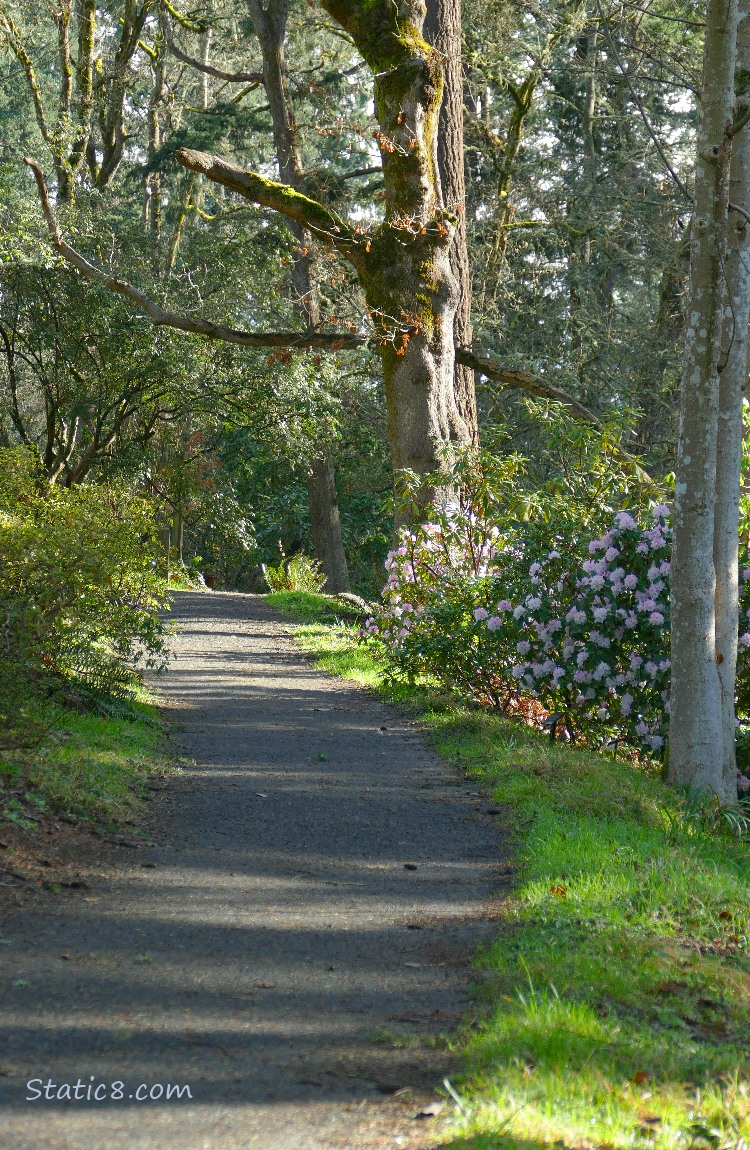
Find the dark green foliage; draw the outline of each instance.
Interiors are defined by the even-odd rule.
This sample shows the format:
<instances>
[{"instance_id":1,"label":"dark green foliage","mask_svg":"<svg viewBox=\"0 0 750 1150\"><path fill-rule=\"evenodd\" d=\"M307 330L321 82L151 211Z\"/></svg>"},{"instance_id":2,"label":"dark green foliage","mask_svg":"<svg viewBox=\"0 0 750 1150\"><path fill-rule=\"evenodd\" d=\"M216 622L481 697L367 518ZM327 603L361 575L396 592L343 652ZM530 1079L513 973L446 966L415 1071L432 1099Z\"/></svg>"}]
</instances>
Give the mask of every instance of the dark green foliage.
<instances>
[{"instance_id":1,"label":"dark green foliage","mask_svg":"<svg viewBox=\"0 0 750 1150\"><path fill-rule=\"evenodd\" d=\"M14 712L24 685L32 691L51 689L79 680L95 690L111 694L130 695L138 680L137 666L160 667L164 660L165 627L157 613L164 605L164 585L156 569L155 528L153 510L145 500L121 486L83 486L71 490L48 486L34 453L24 448L0 450L0 606L2 657L0 665L5 684L15 685L12 694L4 690L0 725L15 726Z\"/></svg>"}]
</instances>

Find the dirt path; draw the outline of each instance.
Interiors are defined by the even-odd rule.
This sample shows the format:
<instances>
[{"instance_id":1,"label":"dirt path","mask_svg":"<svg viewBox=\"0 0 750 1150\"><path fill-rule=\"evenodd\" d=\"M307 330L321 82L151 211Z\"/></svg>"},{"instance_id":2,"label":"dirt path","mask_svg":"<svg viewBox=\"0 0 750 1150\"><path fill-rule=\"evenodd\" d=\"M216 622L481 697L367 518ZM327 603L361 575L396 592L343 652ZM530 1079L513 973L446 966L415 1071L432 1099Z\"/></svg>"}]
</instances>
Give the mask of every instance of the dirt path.
<instances>
[{"instance_id":1,"label":"dirt path","mask_svg":"<svg viewBox=\"0 0 750 1150\"><path fill-rule=\"evenodd\" d=\"M453 1029L469 1005L470 959L477 943L493 932L487 913L501 847L485 801L430 753L406 720L358 687L328 677L310 667L261 597L186 593L176 596L177 660L160 690L194 763L157 798L152 847L121 850L122 862L89 878L89 891L49 900L43 910L14 912L2 923L0 1093L3 1150L326 1150L422 1146L435 1123L412 1118L451 1064L433 1036ZM76 1087L79 1101L24 1101L30 1079ZM192 1097L138 1101L131 1096L141 1086L189 1085ZM122 1081L122 1100L86 1100L86 1087Z\"/></svg>"}]
</instances>

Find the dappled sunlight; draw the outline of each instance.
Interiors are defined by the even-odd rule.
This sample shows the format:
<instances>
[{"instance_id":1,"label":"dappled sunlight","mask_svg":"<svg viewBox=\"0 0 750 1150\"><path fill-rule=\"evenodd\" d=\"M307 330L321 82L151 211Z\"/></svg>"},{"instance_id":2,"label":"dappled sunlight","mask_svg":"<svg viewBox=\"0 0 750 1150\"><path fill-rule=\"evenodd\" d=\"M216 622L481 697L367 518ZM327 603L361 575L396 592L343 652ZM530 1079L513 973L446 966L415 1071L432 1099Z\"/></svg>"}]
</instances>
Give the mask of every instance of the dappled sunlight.
<instances>
[{"instance_id":1,"label":"dappled sunlight","mask_svg":"<svg viewBox=\"0 0 750 1150\"><path fill-rule=\"evenodd\" d=\"M10 929L9 986L0 1034L4 1060L24 1067L25 1080L38 1074L67 1081L72 1072L140 1082L195 1082L194 1100L173 1102L174 1115L212 1104L254 1130L254 1107L293 1108L322 1094L328 1107L368 1106L402 1086L431 1090L437 1070L451 1059L444 1036L468 1008L471 952L494 933L495 912L490 903L498 859L497 836L484 799L427 751L413 726L360 689L322 675L264 620L269 608L250 597L181 594L175 598L175 618L204 618L207 625L176 635L177 659L155 688L174 708L187 757L155 802L150 844L125 854L107 880L92 874L72 913L63 903L18 950ZM17 1093L8 1108L11 1115L25 1113ZM151 1130L159 1130L159 1107L150 1112ZM217 610L227 633L217 636ZM199 652L203 635L210 659Z\"/></svg>"}]
</instances>

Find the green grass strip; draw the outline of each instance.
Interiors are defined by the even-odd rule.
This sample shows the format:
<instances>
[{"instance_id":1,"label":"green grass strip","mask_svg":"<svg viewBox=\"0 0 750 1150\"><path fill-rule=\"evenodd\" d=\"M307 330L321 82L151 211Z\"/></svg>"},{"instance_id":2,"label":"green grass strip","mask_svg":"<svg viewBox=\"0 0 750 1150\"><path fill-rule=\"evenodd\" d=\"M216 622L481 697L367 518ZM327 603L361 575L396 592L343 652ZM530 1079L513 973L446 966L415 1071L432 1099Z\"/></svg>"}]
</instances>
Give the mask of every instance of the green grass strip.
<instances>
[{"instance_id":1,"label":"green grass strip","mask_svg":"<svg viewBox=\"0 0 750 1150\"><path fill-rule=\"evenodd\" d=\"M750 846L719 827L712 832L686 799L663 785L655 773L609 757L551 743L548 737L493 715L447 703L428 686L389 688L371 649L357 641L356 629L331 621L331 603L323 597L276 594L268 597L289 619L302 620L295 637L325 671L361 682L410 707L436 749L481 783L504 810L518 865L515 889L504 901L504 921L495 942L477 961L477 989L485 1014L460 1039L466 1069L462 1080L454 1083L464 1106L440 1144L451 1150L531 1149L545 1145L612 1150L616 1147L741 1150L750 1133Z\"/></svg>"},{"instance_id":2,"label":"green grass strip","mask_svg":"<svg viewBox=\"0 0 750 1150\"><path fill-rule=\"evenodd\" d=\"M137 819L141 806L145 782L151 774L166 772L169 768L164 729L154 707L142 702L117 703L113 708L114 714L83 713L61 706L32 700L27 704L29 721L37 732L36 740L28 748L0 750L0 820L32 828L35 820L49 814L62 812L95 822L111 824Z\"/></svg>"}]
</instances>

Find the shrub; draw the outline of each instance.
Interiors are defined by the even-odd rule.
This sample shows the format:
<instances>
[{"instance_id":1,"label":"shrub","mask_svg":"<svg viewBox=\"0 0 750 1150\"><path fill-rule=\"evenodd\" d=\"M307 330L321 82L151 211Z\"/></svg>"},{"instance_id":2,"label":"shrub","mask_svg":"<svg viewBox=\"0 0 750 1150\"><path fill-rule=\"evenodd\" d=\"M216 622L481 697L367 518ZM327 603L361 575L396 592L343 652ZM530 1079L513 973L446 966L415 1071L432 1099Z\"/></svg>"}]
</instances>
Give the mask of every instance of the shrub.
<instances>
[{"instance_id":1,"label":"shrub","mask_svg":"<svg viewBox=\"0 0 750 1150\"><path fill-rule=\"evenodd\" d=\"M152 506L124 486L57 488L46 483L35 455L24 448L0 449L0 607L2 660L5 677L37 683L44 679L80 678L97 689L125 693L134 684L139 666L157 667L163 665L165 633L157 611L165 604L162 581L156 571L157 548Z\"/></svg>"},{"instance_id":2,"label":"shrub","mask_svg":"<svg viewBox=\"0 0 750 1150\"><path fill-rule=\"evenodd\" d=\"M388 573L380 610L366 623L366 632L380 641L394 675L426 672L482 702L512 710L543 710L564 716L568 731L595 743L619 740L651 753L660 753L666 738L669 709L669 581L671 533L665 504L618 511L591 539L592 513L562 500L555 516L544 519L519 516L519 498L491 506L485 497L479 504L464 486L462 499L445 502L432 521L403 532L386 562ZM748 616L750 581L743 579L739 672L739 698L746 696L750 674Z\"/></svg>"},{"instance_id":3,"label":"shrub","mask_svg":"<svg viewBox=\"0 0 750 1150\"><path fill-rule=\"evenodd\" d=\"M263 575L271 592L290 591L319 593L325 589L326 577L319 562L302 554L286 559L282 554L282 560L277 567L262 565Z\"/></svg>"}]
</instances>

